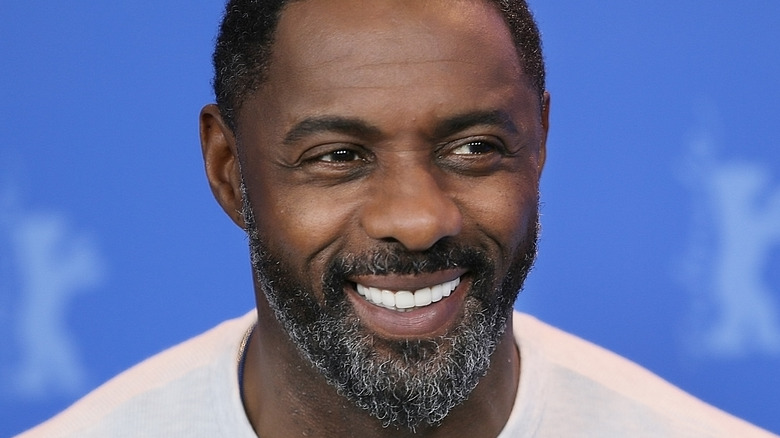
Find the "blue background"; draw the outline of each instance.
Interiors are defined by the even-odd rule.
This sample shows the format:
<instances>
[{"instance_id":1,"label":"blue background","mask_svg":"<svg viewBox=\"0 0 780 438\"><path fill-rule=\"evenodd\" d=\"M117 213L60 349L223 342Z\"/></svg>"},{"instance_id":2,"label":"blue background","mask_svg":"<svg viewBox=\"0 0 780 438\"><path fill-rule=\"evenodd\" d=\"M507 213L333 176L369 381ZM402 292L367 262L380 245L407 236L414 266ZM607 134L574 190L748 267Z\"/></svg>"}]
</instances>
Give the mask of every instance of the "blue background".
<instances>
[{"instance_id":1,"label":"blue background","mask_svg":"<svg viewBox=\"0 0 780 438\"><path fill-rule=\"evenodd\" d=\"M750 224L780 223L780 83L780 2L766 0L736 1L535 0L531 3L543 32L553 104L547 164L543 178L543 230L540 259L516 306L636 361L702 399L777 433L780 427L780 235ZM253 307L245 238L214 202L203 174L197 131L197 114L202 105L212 101L210 55L222 5L219 1L32 1L4 3L0 11L0 334L0 436L12 435L49 417L113 375L152 354ZM748 221L731 229L718 208L740 197L739 187L752 189L742 210ZM752 254L729 251L726 236L745 232L763 245ZM731 269L718 268L717 261L736 255L744 263ZM744 288L719 282L724 271L746 282ZM74 280L61 272L68 266L78 266L83 274ZM712 327L724 328L719 342L712 341ZM706 184L719 174L719 192Z\"/></svg>"}]
</instances>

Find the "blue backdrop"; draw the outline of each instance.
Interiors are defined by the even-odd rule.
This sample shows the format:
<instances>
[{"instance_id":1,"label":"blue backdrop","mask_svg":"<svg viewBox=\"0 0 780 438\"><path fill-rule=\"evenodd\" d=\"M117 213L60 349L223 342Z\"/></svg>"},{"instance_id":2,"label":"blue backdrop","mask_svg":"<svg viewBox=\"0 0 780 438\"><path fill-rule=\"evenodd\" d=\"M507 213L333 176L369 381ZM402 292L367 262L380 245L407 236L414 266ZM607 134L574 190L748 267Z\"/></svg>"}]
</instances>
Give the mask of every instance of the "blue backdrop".
<instances>
[{"instance_id":1,"label":"blue backdrop","mask_svg":"<svg viewBox=\"0 0 780 438\"><path fill-rule=\"evenodd\" d=\"M551 133L543 182L543 230L540 259L516 307L633 359L700 398L776 432L780 432L780 135L780 26L780 1L719 1L536 0L532 2L544 35L552 103ZM210 55L222 4L218 1L59 2L30 0L4 3L0 15L0 133L0 436L9 436L47 418L111 376L150 355L253 307L245 240L212 199L203 174L197 134L197 114L202 105L212 101Z\"/></svg>"}]
</instances>

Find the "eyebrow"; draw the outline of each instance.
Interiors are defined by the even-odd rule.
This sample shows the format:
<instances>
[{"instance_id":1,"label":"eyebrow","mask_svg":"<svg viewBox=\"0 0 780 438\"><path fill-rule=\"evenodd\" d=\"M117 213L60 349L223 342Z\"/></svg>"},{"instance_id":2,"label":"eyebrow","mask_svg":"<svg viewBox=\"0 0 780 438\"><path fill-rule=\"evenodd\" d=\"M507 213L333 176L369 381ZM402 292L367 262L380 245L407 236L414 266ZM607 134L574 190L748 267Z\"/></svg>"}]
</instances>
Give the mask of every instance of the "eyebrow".
<instances>
[{"instance_id":1,"label":"eyebrow","mask_svg":"<svg viewBox=\"0 0 780 438\"><path fill-rule=\"evenodd\" d=\"M379 128L357 118L334 116L317 116L307 118L297 123L288 131L283 140L283 144L288 145L293 144L309 136L327 132L335 132L362 138L379 138L382 133ZM492 111L476 111L460 114L441 120L434 129L433 134L435 138L444 138L475 126L495 126L513 134L519 133L517 127L509 114L501 109Z\"/></svg>"},{"instance_id":2,"label":"eyebrow","mask_svg":"<svg viewBox=\"0 0 780 438\"><path fill-rule=\"evenodd\" d=\"M443 120L438 124L434 131L435 138L444 138L458 133L472 127L479 126L493 126L498 127L512 134L517 134L519 131L512 118L506 111L500 110L492 111L475 111L457 115Z\"/></svg>"},{"instance_id":3,"label":"eyebrow","mask_svg":"<svg viewBox=\"0 0 780 438\"><path fill-rule=\"evenodd\" d=\"M296 142L308 136L326 132L335 132L363 138L374 138L380 136L381 132L378 128L360 119L335 116L320 116L307 118L294 125L287 133L284 138L283 143L288 145Z\"/></svg>"}]
</instances>

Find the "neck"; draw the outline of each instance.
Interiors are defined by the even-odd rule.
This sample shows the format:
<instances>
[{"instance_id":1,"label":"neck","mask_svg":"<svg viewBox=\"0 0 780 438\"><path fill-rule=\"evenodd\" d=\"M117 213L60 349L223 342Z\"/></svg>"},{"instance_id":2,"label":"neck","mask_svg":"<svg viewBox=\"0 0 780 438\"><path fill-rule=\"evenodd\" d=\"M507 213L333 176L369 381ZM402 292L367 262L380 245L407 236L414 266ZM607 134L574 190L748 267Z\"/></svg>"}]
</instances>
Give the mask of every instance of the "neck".
<instances>
[{"instance_id":1,"label":"neck","mask_svg":"<svg viewBox=\"0 0 780 438\"><path fill-rule=\"evenodd\" d=\"M274 316L263 296L258 296L258 325L248 347L242 385L245 397L245 408L249 419L259 437L270 438L299 436L326 437L338 436L343 437L497 437L508 419L514 403L520 371L520 360L509 320L507 330L493 355L488 373L483 377L466 402L454 408L440 425L421 427L415 433L391 426L383 429L381 422L356 406L338 393L308 361L302 357Z\"/></svg>"}]
</instances>

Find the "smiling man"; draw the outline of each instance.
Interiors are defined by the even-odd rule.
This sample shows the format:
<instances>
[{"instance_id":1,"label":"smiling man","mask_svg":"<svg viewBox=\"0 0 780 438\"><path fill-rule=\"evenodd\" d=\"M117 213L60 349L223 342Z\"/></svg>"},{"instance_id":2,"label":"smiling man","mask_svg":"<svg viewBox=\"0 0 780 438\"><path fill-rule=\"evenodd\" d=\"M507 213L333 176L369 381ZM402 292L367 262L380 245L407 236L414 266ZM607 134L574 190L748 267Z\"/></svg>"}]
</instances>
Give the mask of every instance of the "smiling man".
<instances>
[{"instance_id":1,"label":"smiling man","mask_svg":"<svg viewBox=\"0 0 780 438\"><path fill-rule=\"evenodd\" d=\"M200 131L207 176L219 205L249 236L257 309L156 356L112 380L56 418L32 431L29 436L400 437L724 436L770 436L687 395L634 364L513 310L513 303L535 258L538 229L539 180L544 163L549 109L539 35L530 12L522 1L476 0L301 0L297 1L231 1L227 7L214 54L216 104L205 106L200 115Z\"/></svg>"},{"instance_id":2,"label":"smiling man","mask_svg":"<svg viewBox=\"0 0 780 438\"><path fill-rule=\"evenodd\" d=\"M206 107L202 114L202 135L209 178L219 203L250 236L259 318L257 333L249 343L245 373L247 411L260 437L279 429L312 433L310 424L288 415L308 405L320 417L316 426L331 436L344 436L350 429L370 435L436 431L443 436L497 436L513 406L520 363L513 335L505 332L515 297L535 255L538 185L544 154L548 107L539 76L533 81L525 75L510 32L493 4L485 2L333 2L312 0L286 5L276 29L267 69L258 73L264 82L238 85L218 75L216 82L220 107ZM223 60L234 62L242 35L228 17L216 54L218 73ZM456 405L463 414L455 421L443 421ZM541 76L538 48L530 61ZM344 406L328 415L322 415L323 406Z\"/></svg>"},{"instance_id":3,"label":"smiling man","mask_svg":"<svg viewBox=\"0 0 780 438\"><path fill-rule=\"evenodd\" d=\"M548 100L544 93L538 34L523 35L528 46L520 55L502 15L491 2L377 2L308 0L285 5L263 64L248 60L262 45L245 40L245 15L229 8L216 53L218 106L205 107L201 116L202 137L209 181L220 204L249 233L256 286L258 325L247 346L243 398L249 418L259 436L322 434L329 436L394 436L413 432L443 436L497 436L511 414L519 373L519 355L511 332L505 332L515 298L535 255L539 177L544 159ZM220 73L239 70L239 65L256 72L248 81ZM527 11L521 10L525 24L533 26ZM455 406L460 414L447 417Z\"/></svg>"}]
</instances>

